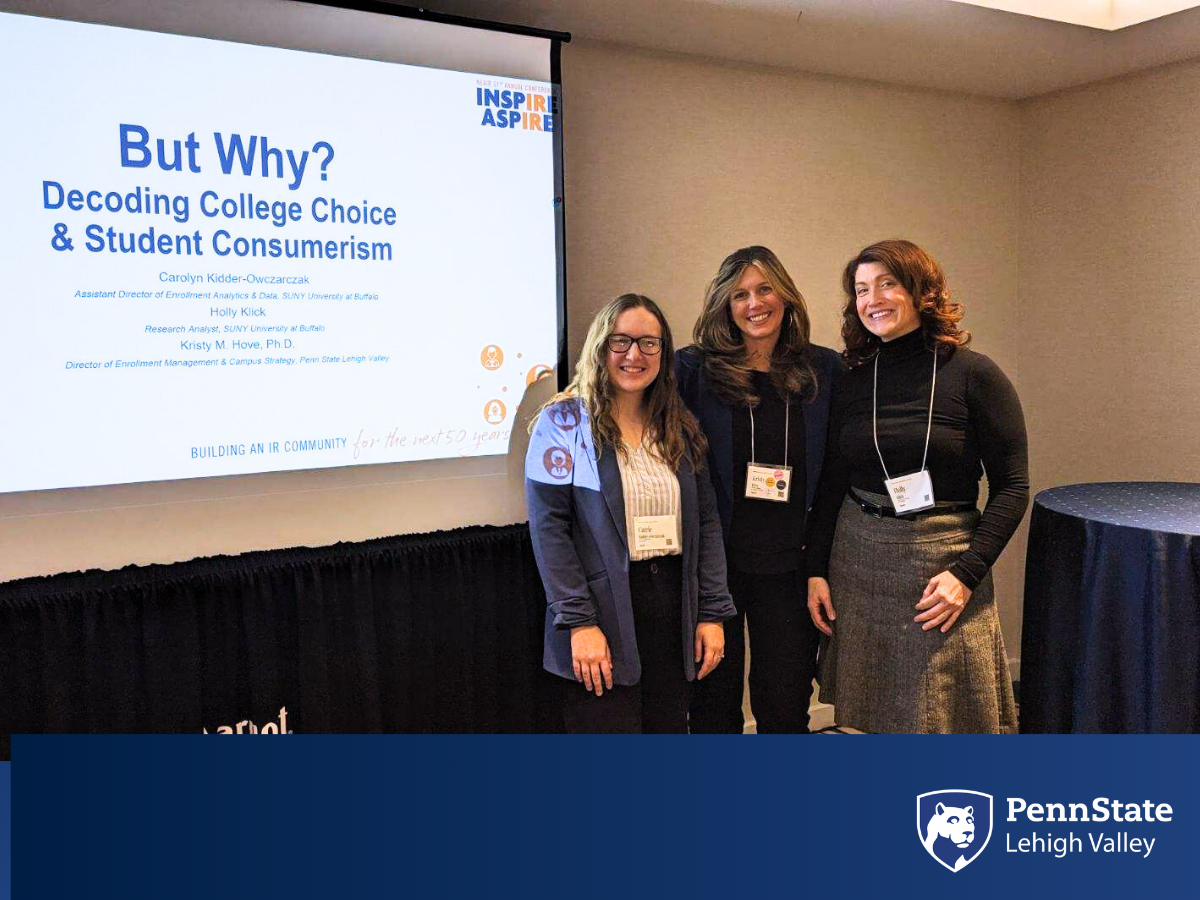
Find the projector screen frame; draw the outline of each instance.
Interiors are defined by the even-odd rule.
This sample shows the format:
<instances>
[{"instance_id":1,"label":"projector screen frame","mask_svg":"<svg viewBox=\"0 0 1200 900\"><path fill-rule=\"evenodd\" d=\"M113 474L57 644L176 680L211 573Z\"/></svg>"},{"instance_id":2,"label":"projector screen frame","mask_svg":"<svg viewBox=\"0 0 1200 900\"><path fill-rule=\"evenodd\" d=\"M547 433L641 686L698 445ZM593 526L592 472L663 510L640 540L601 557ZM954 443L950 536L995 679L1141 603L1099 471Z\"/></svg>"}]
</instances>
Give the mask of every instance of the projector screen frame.
<instances>
[{"instance_id":1,"label":"projector screen frame","mask_svg":"<svg viewBox=\"0 0 1200 900\"><path fill-rule=\"evenodd\" d=\"M564 110L562 90L561 45L571 41L571 33L431 11L427 9L396 5L378 0L297 0L305 4L424 20L436 23L489 30L512 34L546 39L550 41L550 79L553 95L558 108L557 125L552 138L553 151L557 298L559 333L558 357L556 362L557 390L564 390L569 381L567 336L569 328L566 292L565 187L563 146Z\"/></svg>"},{"instance_id":2,"label":"projector screen frame","mask_svg":"<svg viewBox=\"0 0 1200 900\"><path fill-rule=\"evenodd\" d=\"M568 357L568 310L566 292L564 165L563 161L561 44L572 40L569 33L447 14L371 0L348 2L341 0L299 0L297 5L393 16L402 19L423 20L438 24L538 38L548 41L550 88L559 108L558 123L552 138L553 218L554 224L557 337L556 380L559 391L569 382ZM214 479L237 479L296 473L389 467L397 465L423 465L437 460L402 463L381 460L336 466L321 466L311 469L266 469L254 472L188 475L175 478L153 478L143 481L109 481L3 492L4 497L48 495L139 485L164 485L176 482L202 482ZM13 12L95 24L106 24L95 19L81 19L67 13L48 10L29 13L17 3ZM163 31L159 25L147 26L121 22L120 27L174 34L184 32Z\"/></svg>"},{"instance_id":3,"label":"projector screen frame","mask_svg":"<svg viewBox=\"0 0 1200 900\"><path fill-rule=\"evenodd\" d=\"M569 43L571 39L570 33L462 16L374 0L297 0L302 3L342 9L420 19L443 24L478 28L518 35L548 39L553 42Z\"/></svg>"},{"instance_id":4,"label":"projector screen frame","mask_svg":"<svg viewBox=\"0 0 1200 900\"><path fill-rule=\"evenodd\" d=\"M425 20L442 24L462 26L550 40L550 79L553 95L558 108L557 125L552 138L553 153L557 295L559 333L558 357L556 362L557 390L562 391L569 381L567 336L569 327L566 291L565 190L563 145L564 111L562 91L561 45L571 41L571 33L436 12L427 9L396 5L378 0L298 0L306 4Z\"/></svg>"}]
</instances>

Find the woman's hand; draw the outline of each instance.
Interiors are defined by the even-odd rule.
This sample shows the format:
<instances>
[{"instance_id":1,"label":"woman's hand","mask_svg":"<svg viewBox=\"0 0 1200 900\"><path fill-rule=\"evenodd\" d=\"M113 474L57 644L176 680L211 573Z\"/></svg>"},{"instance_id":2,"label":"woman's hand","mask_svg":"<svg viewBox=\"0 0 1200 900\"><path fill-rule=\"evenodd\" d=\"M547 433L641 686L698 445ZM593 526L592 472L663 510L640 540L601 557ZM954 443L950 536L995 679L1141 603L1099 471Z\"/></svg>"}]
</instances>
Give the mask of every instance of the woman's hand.
<instances>
[{"instance_id":1,"label":"woman's hand","mask_svg":"<svg viewBox=\"0 0 1200 900\"><path fill-rule=\"evenodd\" d=\"M601 696L605 687L611 690L613 686L612 673L612 662L607 640L598 625L576 627L571 629L571 642L573 669L576 680L582 682L587 690L594 692L597 697Z\"/></svg>"},{"instance_id":2,"label":"woman's hand","mask_svg":"<svg viewBox=\"0 0 1200 900\"><path fill-rule=\"evenodd\" d=\"M702 679L714 669L720 662L724 655L724 630L721 622L699 622L696 628L695 635L695 663L703 663L697 675L697 679Z\"/></svg>"},{"instance_id":3,"label":"woman's hand","mask_svg":"<svg viewBox=\"0 0 1200 900\"><path fill-rule=\"evenodd\" d=\"M832 621L836 619L836 614L832 604L829 584L825 578L811 576L808 580L808 592L807 607L814 625L823 633L828 636L833 636Z\"/></svg>"},{"instance_id":4,"label":"woman's hand","mask_svg":"<svg viewBox=\"0 0 1200 900\"><path fill-rule=\"evenodd\" d=\"M913 620L917 622L923 622L922 630L926 631L939 626L942 633L948 632L962 612L972 593L959 579L948 571L944 571L931 578L920 600L916 605L916 609L921 611Z\"/></svg>"}]
</instances>

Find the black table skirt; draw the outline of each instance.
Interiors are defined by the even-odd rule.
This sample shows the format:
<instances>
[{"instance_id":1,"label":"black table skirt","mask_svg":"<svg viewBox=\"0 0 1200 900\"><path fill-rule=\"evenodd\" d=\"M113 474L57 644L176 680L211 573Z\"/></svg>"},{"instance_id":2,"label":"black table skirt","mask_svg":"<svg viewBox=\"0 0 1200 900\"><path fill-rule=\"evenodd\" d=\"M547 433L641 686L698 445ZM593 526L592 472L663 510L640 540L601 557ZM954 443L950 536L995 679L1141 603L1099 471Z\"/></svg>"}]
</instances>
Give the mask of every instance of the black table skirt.
<instances>
[{"instance_id":1,"label":"black table skirt","mask_svg":"<svg viewBox=\"0 0 1200 900\"><path fill-rule=\"evenodd\" d=\"M258 732L525 732L561 730L552 677L540 669L545 599L525 524L500 528L481 527L318 548L260 552L181 563L59 575L0 584L0 755L9 758L9 734L51 732Z\"/></svg>"},{"instance_id":2,"label":"black table skirt","mask_svg":"<svg viewBox=\"0 0 1200 900\"><path fill-rule=\"evenodd\" d=\"M1035 498L1027 555L1021 665L1021 732L1075 732L1168 733L1200 731L1200 484L1115 483L1066 486L1043 491Z\"/></svg>"}]
</instances>

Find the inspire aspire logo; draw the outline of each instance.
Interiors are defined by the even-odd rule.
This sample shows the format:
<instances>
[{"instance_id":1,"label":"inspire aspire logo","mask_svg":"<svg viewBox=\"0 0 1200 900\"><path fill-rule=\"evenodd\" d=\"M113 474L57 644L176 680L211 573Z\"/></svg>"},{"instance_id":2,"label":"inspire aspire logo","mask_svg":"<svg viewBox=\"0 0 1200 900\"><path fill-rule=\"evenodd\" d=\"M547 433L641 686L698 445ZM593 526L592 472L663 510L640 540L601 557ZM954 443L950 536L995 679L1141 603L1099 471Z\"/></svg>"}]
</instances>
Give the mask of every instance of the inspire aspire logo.
<instances>
[{"instance_id":1,"label":"inspire aspire logo","mask_svg":"<svg viewBox=\"0 0 1200 900\"><path fill-rule=\"evenodd\" d=\"M549 92L550 88L539 85L523 85L498 81L481 80L476 86L476 105L482 109L481 125L499 128L543 132L549 133L554 131L558 112L557 98Z\"/></svg>"},{"instance_id":2,"label":"inspire aspire logo","mask_svg":"<svg viewBox=\"0 0 1200 900\"><path fill-rule=\"evenodd\" d=\"M918 835L926 851L950 871L957 872L976 859L989 842L992 831L993 798L989 794L967 790L942 790L922 794L917 797L917 819Z\"/></svg>"}]
</instances>

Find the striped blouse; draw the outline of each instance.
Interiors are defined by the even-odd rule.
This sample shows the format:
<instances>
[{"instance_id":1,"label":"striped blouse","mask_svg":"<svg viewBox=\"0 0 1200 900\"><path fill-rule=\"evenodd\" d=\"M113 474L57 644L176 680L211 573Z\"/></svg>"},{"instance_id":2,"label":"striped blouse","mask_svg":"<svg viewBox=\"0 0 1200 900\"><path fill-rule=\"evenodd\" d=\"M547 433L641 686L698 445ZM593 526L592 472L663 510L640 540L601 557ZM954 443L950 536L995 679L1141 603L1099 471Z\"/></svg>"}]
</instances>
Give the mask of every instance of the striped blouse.
<instances>
[{"instance_id":1,"label":"striped blouse","mask_svg":"<svg viewBox=\"0 0 1200 900\"><path fill-rule=\"evenodd\" d=\"M635 448L626 444L627 455L617 452L624 499L626 526L631 561L640 561L667 555L681 554L680 513L680 491L678 479L669 466L644 444ZM638 552L634 550L635 516L675 515L676 531L672 549L663 550L645 550Z\"/></svg>"}]
</instances>

